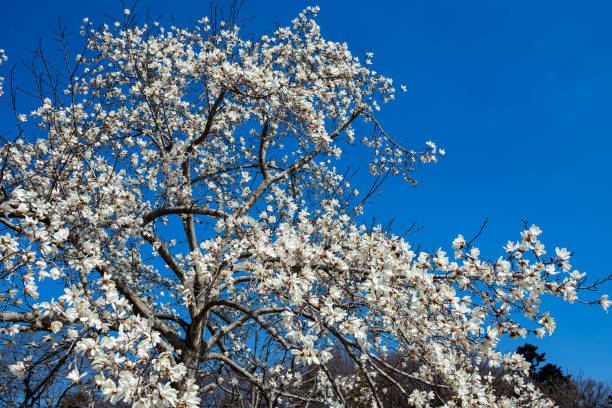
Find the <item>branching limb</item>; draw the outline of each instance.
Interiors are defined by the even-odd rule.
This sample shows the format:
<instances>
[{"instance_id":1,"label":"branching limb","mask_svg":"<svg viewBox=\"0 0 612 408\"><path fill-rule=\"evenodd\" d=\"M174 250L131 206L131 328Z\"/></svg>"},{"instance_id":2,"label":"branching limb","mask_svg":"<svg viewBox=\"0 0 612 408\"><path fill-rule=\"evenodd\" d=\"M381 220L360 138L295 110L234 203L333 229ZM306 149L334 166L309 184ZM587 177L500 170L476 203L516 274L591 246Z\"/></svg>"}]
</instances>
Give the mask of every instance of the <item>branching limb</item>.
<instances>
[{"instance_id":1,"label":"branching limb","mask_svg":"<svg viewBox=\"0 0 612 408\"><path fill-rule=\"evenodd\" d=\"M167 215L175 214L179 215L184 214L191 214L204 215L209 216L213 218L221 218L223 219L228 217L228 214L221 210L216 209L212 209L205 207L173 207L161 208L154 210L143 217L142 225L143 227L153 221L157 218Z\"/></svg>"},{"instance_id":2,"label":"branching limb","mask_svg":"<svg viewBox=\"0 0 612 408\"><path fill-rule=\"evenodd\" d=\"M314 159L319 153L329 146L329 142L323 142L311 152L295 162L283 171L274 176L262 181L244 203L239 213L241 215L245 215L272 184L284 178L294 171L304 166ZM363 113L362 110L357 110L329 135L329 139L333 140L357 118Z\"/></svg>"}]
</instances>

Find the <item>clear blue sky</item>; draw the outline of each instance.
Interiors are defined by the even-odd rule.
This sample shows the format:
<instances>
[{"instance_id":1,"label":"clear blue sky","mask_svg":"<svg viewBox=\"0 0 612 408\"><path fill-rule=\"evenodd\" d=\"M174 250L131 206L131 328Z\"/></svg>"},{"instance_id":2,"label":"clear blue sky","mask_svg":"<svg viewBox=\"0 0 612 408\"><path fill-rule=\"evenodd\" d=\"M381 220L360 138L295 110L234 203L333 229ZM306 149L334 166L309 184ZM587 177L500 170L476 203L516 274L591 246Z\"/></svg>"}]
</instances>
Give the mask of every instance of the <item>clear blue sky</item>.
<instances>
[{"instance_id":1,"label":"clear blue sky","mask_svg":"<svg viewBox=\"0 0 612 408\"><path fill-rule=\"evenodd\" d=\"M420 169L416 176L422 182L415 190L396 180L385 185L385 199L378 199L368 210L384 219L394 214L398 233L415 221L425 229L411 237L426 248L447 246L458 232L471 237L487 216L489 223L479 242L484 254L497 258L507 239L517 240L522 218L544 229L543 242L575 251L574 267L596 278L612 273L609 257L612 253L612 159L612 24L612 3L605 1L466 1L321 1L320 25L326 39L347 42L354 53L373 50L375 69L406 85L409 90L382 111L380 118L388 133L419 149L430 138L449 153L439 164ZM612 318L599 308L548 302L558 324L555 335L535 343L550 361L573 373L580 371L595 378L612 380ZM53 53L57 47L49 38L59 19L76 33L84 16L99 22L104 11L118 16L123 8L120 1L32 0L26 3L6 2L0 15L0 43L13 63L27 57L42 36L47 51ZM272 30L275 23L286 24L303 8L316 2L247 0L242 15L252 17L244 31L256 34ZM143 0L136 12L142 16L147 6L166 23L173 17L177 25L188 25L208 13L208 1L177 1ZM0 110L0 124L6 125L7 110ZM507 342L501 347L509 350L520 344ZM8 76L5 65L1 75ZM612 284L605 291L612 294Z\"/></svg>"}]
</instances>

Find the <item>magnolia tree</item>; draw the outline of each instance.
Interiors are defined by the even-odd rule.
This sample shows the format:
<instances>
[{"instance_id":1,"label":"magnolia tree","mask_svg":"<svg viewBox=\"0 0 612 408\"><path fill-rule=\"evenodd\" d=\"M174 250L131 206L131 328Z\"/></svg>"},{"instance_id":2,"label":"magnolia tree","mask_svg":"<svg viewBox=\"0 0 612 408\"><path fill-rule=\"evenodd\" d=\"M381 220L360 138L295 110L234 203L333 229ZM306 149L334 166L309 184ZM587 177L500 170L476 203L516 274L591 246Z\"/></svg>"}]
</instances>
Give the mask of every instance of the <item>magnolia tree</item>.
<instances>
[{"instance_id":1,"label":"magnolia tree","mask_svg":"<svg viewBox=\"0 0 612 408\"><path fill-rule=\"evenodd\" d=\"M384 133L374 114L395 95L391 80L370 69L370 53L362 61L350 53L346 44L324 40L314 19L317 8L308 8L287 26L255 41L241 38L237 28L202 20L193 29L162 28L156 23L139 27L123 23L97 28L86 18L83 25L84 49L75 58L66 53L63 70L47 62L36 75L41 104L32 113L17 115L22 133L0 148L1 293L0 326L5 340L29 335L48 345L56 358L44 360L44 368L27 354L7 367L16 381L32 379L36 370L46 370L45 381L65 386L89 382L106 401L140 407L196 407L213 400L252 406L384 406L388 392L399 393L410 406L477 407L552 406L526 378L530 367L519 354L502 354L495 349L502 336L544 335L556 329L552 315L539 309L542 296L549 294L574 302L585 285L583 275L572 270L567 249L544 250L538 226L529 226L492 261L482 258L478 249L460 235L452 243L452 252L414 252L406 241L382 228L363 225L363 199L345 178L341 156L355 149L372 149L369 171L379 178L391 173L412 182L411 173L418 164L435 161L445 153L429 141L421 151L406 149ZM503 368L502 380L512 392L496 393L492 374L482 367ZM23 129L36 124L37 136L32 137ZM35 397L31 394L14 397L19 404ZM375 130L363 136L363 121ZM606 309L610 303L605 295L598 301ZM337 369L340 355L345 368Z\"/></svg>"}]
</instances>

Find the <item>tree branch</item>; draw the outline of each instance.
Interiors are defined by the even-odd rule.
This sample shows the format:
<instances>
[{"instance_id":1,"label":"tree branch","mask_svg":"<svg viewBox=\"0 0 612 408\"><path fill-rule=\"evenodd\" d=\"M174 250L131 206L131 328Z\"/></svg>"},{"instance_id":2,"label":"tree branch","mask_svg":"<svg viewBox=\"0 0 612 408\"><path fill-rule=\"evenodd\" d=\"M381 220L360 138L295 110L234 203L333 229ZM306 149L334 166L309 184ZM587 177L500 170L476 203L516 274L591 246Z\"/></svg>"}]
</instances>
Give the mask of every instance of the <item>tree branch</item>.
<instances>
[{"instance_id":1,"label":"tree branch","mask_svg":"<svg viewBox=\"0 0 612 408\"><path fill-rule=\"evenodd\" d=\"M227 218L228 214L221 210L206 208L208 207L194 207L187 206L183 207L169 207L161 208L154 210L147 214L143 218L142 225L143 227L147 225L154 220L162 216L174 214L192 214L205 215L209 216L213 218Z\"/></svg>"},{"instance_id":2,"label":"tree branch","mask_svg":"<svg viewBox=\"0 0 612 408\"><path fill-rule=\"evenodd\" d=\"M185 342L177 335L173 329L156 316L145 302L141 300L141 297L133 292L123 278L118 275L119 274L110 273L102 266L98 267L100 275L104 276L104 274L108 272L117 289L130 303L134 307L134 312L148 319L152 322L155 329L177 350L181 350L185 348Z\"/></svg>"},{"instance_id":3,"label":"tree branch","mask_svg":"<svg viewBox=\"0 0 612 408\"><path fill-rule=\"evenodd\" d=\"M324 149L329 146L329 142L323 142L310 153L295 162L283 171L274 176L262 181L245 202L238 215L245 215L252 207L255 203L273 183L284 178L292 172L308 163ZM363 110L357 110L352 113L350 117L346 120L335 130L329 135L330 140L333 140L361 114Z\"/></svg>"},{"instance_id":4,"label":"tree branch","mask_svg":"<svg viewBox=\"0 0 612 408\"><path fill-rule=\"evenodd\" d=\"M193 141L187 150L187 153L191 152L195 147L203 142L208 136L210 132L214 118L215 114L216 114L219 107L220 106L227 91L226 89L223 89L220 94L215 101L209 113L205 127L205 128L201 135Z\"/></svg>"}]
</instances>

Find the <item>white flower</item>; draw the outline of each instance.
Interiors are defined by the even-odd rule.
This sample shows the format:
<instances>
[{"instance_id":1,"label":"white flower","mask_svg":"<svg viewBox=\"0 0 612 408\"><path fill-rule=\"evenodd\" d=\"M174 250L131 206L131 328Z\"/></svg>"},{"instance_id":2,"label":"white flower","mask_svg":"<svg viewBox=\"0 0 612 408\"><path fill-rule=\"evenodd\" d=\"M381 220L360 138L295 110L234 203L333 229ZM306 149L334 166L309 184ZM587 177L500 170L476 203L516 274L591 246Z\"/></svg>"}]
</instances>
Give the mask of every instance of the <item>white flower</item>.
<instances>
[{"instance_id":1,"label":"white flower","mask_svg":"<svg viewBox=\"0 0 612 408\"><path fill-rule=\"evenodd\" d=\"M163 405L160 406L175 407L178 395L177 391L168 383L162 385L158 385L158 395L159 403Z\"/></svg>"},{"instance_id":2,"label":"white flower","mask_svg":"<svg viewBox=\"0 0 612 408\"><path fill-rule=\"evenodd\" d=\"M608 300L609 296L607 295L603 295L600 300L599 302L602 306L605 312L606 311L607 313L608 308L612 303L612 301Z\"/></svg>"},{"instance_id":3,"label":"white flower","mask_svg":"<svg viewBox=\"0 0 612 408\"><path fill-rule=\"evenodd\" d=\"M578 270L574 270L570 275L570 277L576 280L576 281L580 281L586 274L584 273L580 273Z\"/></svg>"},{"instance_id":4,"label":"white flower","mask_svg":"<svg viewBox=\"0 0 612 408\"><path fill-rule=\"evenodd\" d=\"M127 16L128 14L129 16L131 12L130 10L126 8L126 9L123 10L123 14Z\"/></svg>"},{"instance_id":5,"label":"white flower","mask_svg":"<svg viewBox=\"0 0 612 408\"><path fill-rule=\"evenodd\" d=\"M68 379L72 382L75 383L79 382L85 375L86 374L80 374L77 368L75 368L65 377Z\"/></svg>"},{"instance_id":6,"label":"white flower","mask_svg":"<svg viewBox=\"0 0 612 408\"><path fill-rule=\"evenodd\" d=\"M64 313L65 316L68 321L73 322L79 317L79 315L75 308L68 308Z\"/></svg>"},{"instance_id":7,"label":"white flower","mask_svg":"<svg viewBox=\"0 0 612 408\"><path fill-rule=\"evenodd\" d=\"M320 362L316 350L309 346L299 350L292 349L292 353L296 357L297 362L300 362L305 365L316 364L318 365Z\"/></svg>"},{"instance_id":8,"label":"white flower","mask_svg":"<svg viewBox=\"0 0 612 408\"><path fill-rule=\"evenodd\" d=\"M542 232L542 231L539 227L535 225L531 225L529 229L530 234L534 236L539 236Z\"/></svg>"},{"instance_id":9,"label":"white flower","mask_svg":"<svg viewBox=\"0 0 612 408\"><path fill-rule=\"evenodd\" d=\"M110 379L104 379L102 383L99 384L101 392L104 396L104 401L109 400L111 404L113 404L121 400L122 396L123 397L117 388L116 384Z\"/></svg>"},{"instance_id":10,"label":"white flower","mask_svg":"<svg viewBox=\"0 0 612 408\"><path fill-rule=\"evenodd\" d=\"M68 238L69 234L69 230L66 228L60 228L54 235L54 239L59 243L63 242Z\"/></svg>"},{"instance_id":11,"label":"white flower","mask_svg":"<svg viewBox=\"0 0 612 408\"><path fill-rule=\"evenodd\" d=\"M52 332L55 333L59 332L63 326L63 323L60 321L53 321L50 326Z\"/></svg>"},{"instance_id":12,"label":"white flower","mask_svg":"<svg viewBox=\"0 0 612 408\"><path fill-rule=\"evenodd\" d=\"M556 247L555 250L557 257L558 260L562 261L566 261L570 259L571 253L565 248L559 249L561 248Z\"/></svg>"},{"instance_id":13,"label":"white flower","mask_svg":"<svg viewBox=\"0 0 612 408\"><path fill-rule=\"evenodd\" d=\"M549 335L553 333L556 327L556 323L552 317L551 317L549 312L547 312L543 314L541 318L538 322L540 324L548 331Z\"/></svg>"},{"instance_id":14,"label":"white flower","mask_svg":"<svg viewBox=\"0 0 612 408\"><path fill-rule=\"evenodd\" d=\"M9 370L13 375L18 377L19 378L24 378L27 367L22 360L18 362L14 364L8 366Z\"/></svg>"},{"instance_id":15,"label":"white flower","mask_svg":"<svg viewBox=\"0 0 612 408\"><path fill-rule=\"evenodd\" d=\"M459 234L453 241L452 243L452 247L455 249L459 249L463 248L466 244L466 240L464 239L463 235Z\"/></svg>"}]
</instances>

